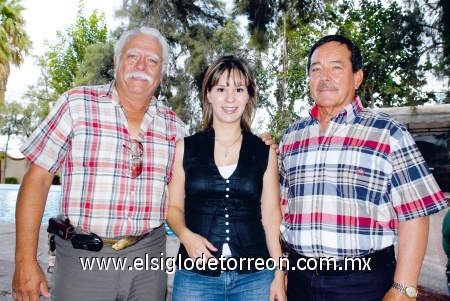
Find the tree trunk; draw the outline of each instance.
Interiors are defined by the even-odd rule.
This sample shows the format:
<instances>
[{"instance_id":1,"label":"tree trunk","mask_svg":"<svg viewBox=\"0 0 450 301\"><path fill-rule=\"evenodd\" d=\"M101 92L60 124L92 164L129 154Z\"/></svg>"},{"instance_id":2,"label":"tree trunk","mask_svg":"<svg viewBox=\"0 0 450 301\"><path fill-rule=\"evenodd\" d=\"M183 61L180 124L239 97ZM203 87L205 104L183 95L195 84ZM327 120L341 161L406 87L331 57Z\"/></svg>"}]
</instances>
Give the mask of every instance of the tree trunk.
<instances>
[{"instance_id":1,"label":"tree trunk","mask_svg":"<svg viewBox=\"0 0 450 301\"><path fill-rule=\"evenodd\" d=\"M6 64L0 64L0 102L4 102L5 98L5 94L7 86L8 79L10 74L10 67L9 63L4 63Z\"/></svg>"}]
</instances>

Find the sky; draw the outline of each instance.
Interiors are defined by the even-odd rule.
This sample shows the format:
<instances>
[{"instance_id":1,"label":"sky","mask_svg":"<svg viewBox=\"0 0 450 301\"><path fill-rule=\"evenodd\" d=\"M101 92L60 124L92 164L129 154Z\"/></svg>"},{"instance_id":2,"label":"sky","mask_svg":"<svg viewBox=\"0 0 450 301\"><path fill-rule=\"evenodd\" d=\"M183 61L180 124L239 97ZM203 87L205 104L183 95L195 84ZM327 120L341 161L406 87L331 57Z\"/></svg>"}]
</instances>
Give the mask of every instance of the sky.
<instances>
[{"instance_id":1,"label":"sky","mask_svg":"<svg viewBox=\"0 0 450 301\"><path fill-rule=\"evenodd\" d=\"M11 73L8 80L6 98L20 101L21 93L25 92L27 86L36 83L39 76L39 69L33 62L32 55L42 55L46 49L44 43L45 40L56 42L56 33L58 29L62 30L75 22L78 9L79 0L22 0L21 3L25 10L21 13L26 21L25 31L29 36L33 44L33 48L25 59L23 64L19 69L11 65ZM89 16L92 11L96 8L100 13L104 12L107 24L108 30L112 30L121 23L114 20L113 15L114 10L121 6L122 0L84 0L85 12L85 16ZM17 150L21 143L20 141L14 141L8 147L8 154L17 157L21 156ZM5 137L0 137L0 150L4 150L6 142Z\"/></svg>"}]
</instances>

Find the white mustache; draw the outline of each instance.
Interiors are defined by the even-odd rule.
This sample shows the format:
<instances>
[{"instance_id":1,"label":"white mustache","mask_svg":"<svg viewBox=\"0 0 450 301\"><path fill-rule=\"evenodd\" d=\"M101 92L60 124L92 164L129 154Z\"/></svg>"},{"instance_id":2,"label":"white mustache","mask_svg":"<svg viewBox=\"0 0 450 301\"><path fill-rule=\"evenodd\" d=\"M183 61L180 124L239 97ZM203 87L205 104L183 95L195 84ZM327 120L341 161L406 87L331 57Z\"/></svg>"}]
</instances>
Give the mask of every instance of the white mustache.
<instances>
[{"instance_id":1,"label":"white mustache","mask_svg":"<svg viewBox=\"0 0 450 301\"><path fill-rule=\"evenodd\" d=\"M143 79L149 81L150 84L153 84L154 80L152 77L145 73L140 71L133 71L129 73L125 76L125 79L135 78L138 79Z\"/></svg>"}]
</instances>

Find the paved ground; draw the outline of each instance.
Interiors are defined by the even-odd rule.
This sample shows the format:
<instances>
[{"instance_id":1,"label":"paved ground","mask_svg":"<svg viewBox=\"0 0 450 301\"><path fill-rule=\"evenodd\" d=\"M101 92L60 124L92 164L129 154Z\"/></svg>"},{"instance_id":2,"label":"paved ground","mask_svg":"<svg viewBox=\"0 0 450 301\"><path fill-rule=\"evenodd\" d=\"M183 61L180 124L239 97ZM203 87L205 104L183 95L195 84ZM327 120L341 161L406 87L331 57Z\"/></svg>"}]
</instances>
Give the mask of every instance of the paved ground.
<instances>
[{"instance_id":1,"label":"paved ground","mask_svg":"<svg viewBox=\"0 0 450 301\"><path fill-rule=\"evenodd\" d=\"M439 301L450 300L446 284L445 270L445 266L447 262L447 258L442 247L442 233L441 231L443 219L448 209L446 209L430 217L430 224L429 239L426 253L419 280L419 291L420 293L418 301Z\"/></svg>"},{"instance_id":2,"label":"paved ground","mask_svg":"<svg viewBox=\"0 0 450 301\"><path fill-rule=\"evenodd\" d=\"M447 210L445 210L435 215L431 216L431 220L429 242L427 247L427 251L419 280L419 287L420 293L417 301L439 301L450 300L450 296L447 293L445 274L445 269L446 257L441 244L442 237L441 232L441 227L443 218ZM14 227L14 223L0 223L0 301L9 301L13 300L11 296L11 283L14 266L14 248L15 242ZM48 264L48 253L47 238L46 227L41 228L38 254L38 261L45 270ZM168 237L167 256L175 256L179 245L178 239L174 237ZM168 291L168 296L167 301L171 300L171 293L173 277L169 274ZM49 285L52 286L51 274L47 274Z\"/></svg>"}]
</instances>

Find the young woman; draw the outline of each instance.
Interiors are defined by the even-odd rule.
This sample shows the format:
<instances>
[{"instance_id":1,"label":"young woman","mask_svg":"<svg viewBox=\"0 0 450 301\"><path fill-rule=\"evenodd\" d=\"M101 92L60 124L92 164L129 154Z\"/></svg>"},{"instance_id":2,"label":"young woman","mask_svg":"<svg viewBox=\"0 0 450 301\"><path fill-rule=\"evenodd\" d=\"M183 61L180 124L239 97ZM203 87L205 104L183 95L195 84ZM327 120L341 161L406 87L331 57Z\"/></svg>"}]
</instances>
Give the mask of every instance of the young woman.
<instances>
[{"instance_id":1,"label":"young woman","mask_svg":"<svg viewBox=\"0 0 450 301\"><path fill-rule=\"evenodd\" d=\"M232 55L219 57L208 69L203 82L202 100L204 121L203 131L179 141L176 145L173 175L169 185L169 206L167 220L170 226L181 242L174 283L172 300L280 300L285 300L284 273L279 266L282 255L279 239L279 228L281 220L277 158L276 151L267 146L256 136L252 134L250 126L256 110L256 87L252 72L246 62Z\"/></svg>"}]
</instances>

